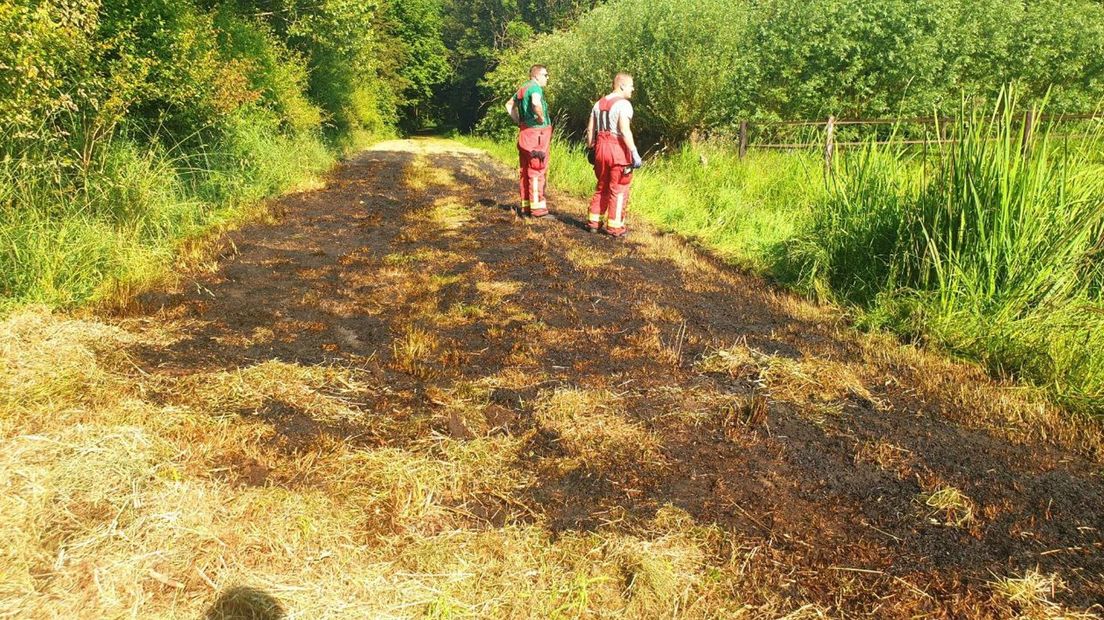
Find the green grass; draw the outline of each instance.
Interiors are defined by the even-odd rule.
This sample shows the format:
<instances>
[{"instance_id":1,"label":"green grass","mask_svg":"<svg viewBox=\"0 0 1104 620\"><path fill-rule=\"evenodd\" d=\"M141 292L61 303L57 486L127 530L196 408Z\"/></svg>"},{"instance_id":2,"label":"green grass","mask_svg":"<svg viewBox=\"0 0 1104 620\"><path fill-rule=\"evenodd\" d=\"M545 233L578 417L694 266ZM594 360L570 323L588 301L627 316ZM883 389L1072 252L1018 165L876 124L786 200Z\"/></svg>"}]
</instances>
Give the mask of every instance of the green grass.
<instances>
[{"instance_id":1,"label":"green grass","mask_svg":"<svg viewBox=\"0 0 1104 620\"><path fill-rule=\"evenodd\" d=\"M778 246L794 235L800 223L809 219L812 205L825 194L826 188L820 173L820 159L808 153L751 153L744 161L737 158L733 144L716 142L693 147L687 146L672 154L648 157L644 168L635 173L631 191L630 218L639 215L663 231L678 233L695 240L732 262L760 269L768 269ZM553 191L589 198L594 189L593 171L580 148L560 142L553 142L549 184ZM460 138L463 142L487 151L506 163L515 164L517 155L514 143L471 136Z\"/></svg>"},{"instance_id":2,"label":"green grass","mask_svg":"<svg viewBox=\"0 0 1104 620\"><path fill-rule=\"evenodd\" d=\"M732 144L717 142L688 147L650 160L634 181L630 212L659 228L689 237L728 261L773 276L806 295L847 305L865 328L887 329L984 364L997 376L1022 379L1044 387L1070 409L1099 415L1104 409L1104 208L1104 128L1090 129L1090 137L1073 143L1051 137L1045 126L1037 132L1025 153L1014 104L992 116L965 109L951 132L959 141L929 155L876 145L844 152L834 178L826 182L818 155L810 153L755 152L740 161ZM551 189L583 197L593 190L593 175L580 150L561 145L553 149ZM510 163L517 161L513 144L468 137L464 140Z\"/></svg>"},{"instance_id":3,"label":"green grass","mask_svg":"<svg viewBox=\"0 0 1104 620\"><path fill-rule=\"evenodd\" d=\"M174 149L152 146L136 146L137 142L119 138L104 147L100 161L83 171L64 170L57 158L23 158L0 161L0 312L31 303L63 308L104 301L139 290L160 280L169 272L184 243L258 214L258 202L303 184L333 165L342 147L328 146L317 134L306 132L291 137L244 120L218 146Z\"/></svg>"},{"instance_id":4,"label":"green grass","mask_svg":"<svg viewBox=\"0 0 1104 620\"><path fill-rule=\"evenodd\" d=\"M789 243L783 259L800 288L861 308L861 320L871 326L888 328L912 338L929 340L953 352L985 363L994 374L1022 378L1049 388L1056 397L1074 409L1099 413L1104 410L1104 305L1100 256L1104 246L1104 169L1095 161L1104 146L1104 134L1099 130L1074 147L1051 138L1045 126L1024 150L1021 127L1011 107L991 117L965 110L951 130L958 141L927 162L883 147L870 147L848 157L827 196L817 204L811 226Z\"/></svg>"}]
</instances>

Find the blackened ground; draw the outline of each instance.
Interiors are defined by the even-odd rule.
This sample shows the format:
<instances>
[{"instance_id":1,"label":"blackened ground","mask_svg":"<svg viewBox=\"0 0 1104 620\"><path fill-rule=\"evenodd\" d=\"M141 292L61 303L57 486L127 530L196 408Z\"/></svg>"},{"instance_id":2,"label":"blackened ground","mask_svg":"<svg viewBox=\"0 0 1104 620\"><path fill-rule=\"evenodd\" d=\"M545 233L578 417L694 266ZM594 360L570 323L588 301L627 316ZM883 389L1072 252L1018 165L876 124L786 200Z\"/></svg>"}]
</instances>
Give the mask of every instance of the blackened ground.
<instances>
[{"instance_id":1,"label":"blackened ground","mask_svg":"<svg viewBox=\"0 0 1104 620\"><path fill-rule=\"evenodd\" d=\"M288 197L276 205L280 223L247 227L226 239L218 271L196 275L178 290L145 296L137 313L142 321L176 321L188 326L184 340L142 352L145 372L180 374L244 367L274 359L303 364L332 364L354 369L379 388L357 396L364 423L333 426L275 402L260 413L278 430L289 453L305 450L325 434L377 446L416 441L437 407L432 394L491 377L515 377L492 392L484 414L491 431L530 436L530 448L518 463L536 482L509 500L536 513L511 517L512 504L488 498L483 516L491 523L542 517L555 532L646 521L667 502L733 532L759 555L749 596L762 587L851 616L890 617L917 614L952 617L998 615L987 584L997 576L1022 574L1031 568L1060 575L1068 587L1054 595L1062 603L1083 609L1104 601L1104 489L1099 454L1071 448L1072 442L1018 441L974 418L988 415L951 386L988 383L979 373L952 365L924 367L878 352L834 315L789 298L761 279L726 268L675 239L635 226L627 242L584 233L582 203L552 196L558 221L535 221L516 218L513 173L476 152L435 141L396 141L366 151L331 174L326 189ZM567 455L555 432L541 427L532 409L543 393L565 387L613 392L628 417L659 437L660 459L599 459L570 469L556 466ZM868 392L826 402L779 397L785 386L767 385L761 373L706 372L698 362L719 348L745 347L815 369L819 363L848 369ZM925 494L942 487L955 488L972 500L975 519L957 528L924 502ZM435 344L423 355L402 353L412 335L429 334ZM243 484L261 481L266 473L247 463L237 464ZM440 431L465 439L475 432L452 418ZM756 402L766 403L765 419L749 415Z\"/></svg>"}]
</instances>

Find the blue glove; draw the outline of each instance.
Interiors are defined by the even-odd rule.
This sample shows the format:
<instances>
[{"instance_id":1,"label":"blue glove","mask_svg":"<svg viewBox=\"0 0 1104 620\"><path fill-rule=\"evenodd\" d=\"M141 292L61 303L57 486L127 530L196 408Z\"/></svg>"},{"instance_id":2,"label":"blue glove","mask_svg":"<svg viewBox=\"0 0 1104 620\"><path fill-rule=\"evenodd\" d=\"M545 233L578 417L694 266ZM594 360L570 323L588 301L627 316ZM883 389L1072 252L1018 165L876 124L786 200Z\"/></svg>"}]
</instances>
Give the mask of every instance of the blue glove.
<instances>
[{"instance_id":1,"label":"blue glove","mask_svg":"<svg viewBox=\"0 0 1104 620\"><path fill-rule=\"evenodd\" d=\"M638 168L642 167L643 163L641 158L637 150L633 148L632 155L633 160L632 163L632 168Z\"/></svg>"}]
</instances>

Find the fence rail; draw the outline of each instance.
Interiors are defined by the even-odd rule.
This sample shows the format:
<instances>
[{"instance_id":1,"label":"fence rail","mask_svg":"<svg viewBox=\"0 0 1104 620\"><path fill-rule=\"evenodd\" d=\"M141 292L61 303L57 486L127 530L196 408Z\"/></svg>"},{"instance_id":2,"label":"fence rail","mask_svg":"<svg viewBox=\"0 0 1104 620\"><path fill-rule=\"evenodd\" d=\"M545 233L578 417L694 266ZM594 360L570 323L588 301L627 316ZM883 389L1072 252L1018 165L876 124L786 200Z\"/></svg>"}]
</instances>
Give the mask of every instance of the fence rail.
<instances>
[{"instance_id":1,"label":"fence rail","mask_svg":"<svg viewBox=\"0 0 1104 620\"><path fill-rule=\"evenodd\" d=\"M834 161L837 149L843 147L864 146L869 144L888 145L935 145L955 143L957 139L945 137L942 128L955 120L950 117L876 118L872 119L840 119L830 116L822 120L767 121L753 123L746 121L740 122L738 137L740 159L745 157L749 146L759 149L795 150L800 149L823 149L826 171L831 173L834 168ZM842 126L857 126L862 125L936 125L940 127L938 136L930 139L906 139L863 141L836 141L836 128ZM824 127L824 138L815 142L765 143L750 143L749 132L753 125L757 127ZM1038 115L1033 111L1026 111L1022 118L1023 131L1022 138L1022 148L1028 150L1038 122L1056 123L1091 120L1104 120L1104 112L1087 114L1058 114ZM1067 134L1065 138L1084 137L1091 134Z\"/></svg>"},{"instance_id":2,"label":"fence rail","mask_svg":"<svg viewBox=\"0 0 1104 620\"><path fill-rule=\"evenodd\" d=\"M835 126L852 125L881 125L904 124L945 124L953 121L955 117L904 117L906 118L834 119ZM1040 122L1058 122L1078 120L1104 120L1104 112L1100 113L1072 114L1056 114L1036 115L1036 120ZM828 124L828 119L810 119L806 120L776 121L766 121L753 123L758 126L820 126Z\"/></svg>"}]
</instances>

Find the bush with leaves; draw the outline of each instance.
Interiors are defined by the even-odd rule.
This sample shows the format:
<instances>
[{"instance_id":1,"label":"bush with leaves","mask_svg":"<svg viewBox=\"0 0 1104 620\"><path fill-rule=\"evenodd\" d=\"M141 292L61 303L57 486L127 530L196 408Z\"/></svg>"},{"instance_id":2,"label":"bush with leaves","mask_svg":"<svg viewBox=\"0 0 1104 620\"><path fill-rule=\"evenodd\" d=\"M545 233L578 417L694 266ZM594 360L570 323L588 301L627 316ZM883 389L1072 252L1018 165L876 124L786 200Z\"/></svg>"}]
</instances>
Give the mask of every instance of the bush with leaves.
<instances>
[{"instance_id":1,"label":"bush with leaves","mask_svg":"<svg viewBox=\"0 0 1104 620\"><path fill-rule=\"evenodd\" d=\"M388 33L380 22L381 4L348 0L267 0L228 2L213 0L0 0L0 308L13 298L66 305L92 298L105 281L147 273L149 265L166 264L176 243L233 214L239 205L288 188L303 176L333 161L323 141L325 127L331 144L361 130L384 131L396 118L396 92L404 82L381 59Z\"/></svg>"},{"instance_id":2,"label":"bush with leaves","mask_svg":"<svg viewBox=\"0 0 1104 620\"><path fill-rule=\"evenodd\" d=\"M634 72L637 84L637 130L645 141L680 141L698 130L730 130L741 120L906 116L954 113L963 95L978 102L995 99L1003 86L1011 82L1030 104L1048 95L1052 112L1089 111L1104 102L1104 5L1094 0L1047 1L1025 4L990 0L890 0L873 4L865 0L777 0L722 2L718 0L615 0L584 15L571 29L539 36L499 55L500 65L481 82L487 99L504 100L532 63L548 64L552 78L548 91L564 128L578 136L585 124L590 101L608 91L610 78L618 70ZM509 123L494 105L480 127L485 132L503 131Z\"/></svg>"},{"instance_id":3,"label":"bush with leaves","mask_svg":"<svg viewBox=\"0 0 1104 620\"><path fill-rule=\"evenodd\" d=\"M666 0L623 0L599 7L582 18L573 29L537 37L528 44L503 54L500 65L481 83L489 98L506 99L526 76L528 67L535 62L547 65L552 79L547 90L552 111L562 130L579 135L584 130L592 102L610 91L613 75L620 70L633 73L636 83L636 130L645 141L684 139L696 128L724 124L732 118L735 111L747 109L749 101L745 86L754 81L757 70L743 50L749 37L750 13L747 8L720 0L689 2ZM495 105L480 127L483 131L497 132L507 127L509 122Z\"/></svg>"}]
</instances>

